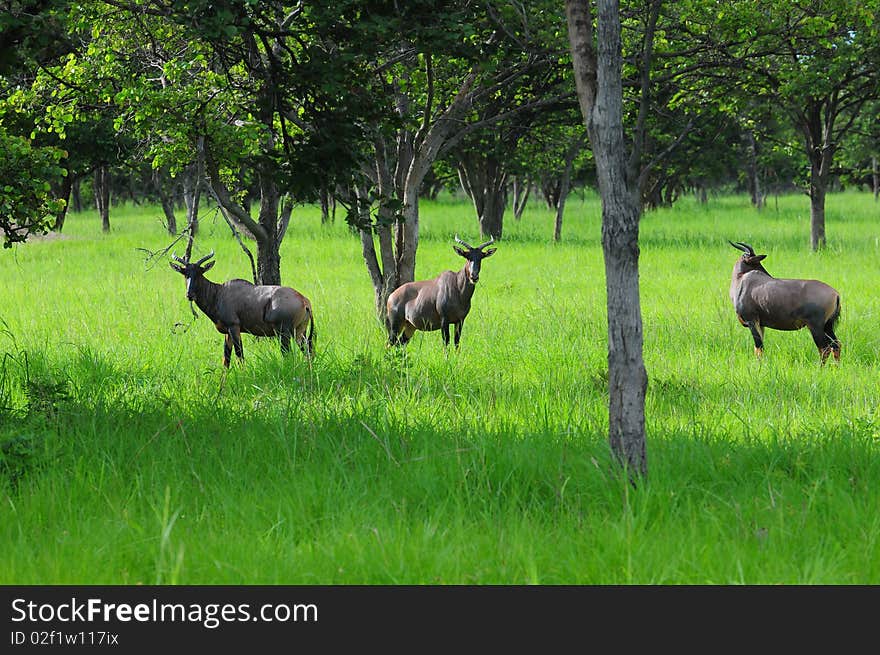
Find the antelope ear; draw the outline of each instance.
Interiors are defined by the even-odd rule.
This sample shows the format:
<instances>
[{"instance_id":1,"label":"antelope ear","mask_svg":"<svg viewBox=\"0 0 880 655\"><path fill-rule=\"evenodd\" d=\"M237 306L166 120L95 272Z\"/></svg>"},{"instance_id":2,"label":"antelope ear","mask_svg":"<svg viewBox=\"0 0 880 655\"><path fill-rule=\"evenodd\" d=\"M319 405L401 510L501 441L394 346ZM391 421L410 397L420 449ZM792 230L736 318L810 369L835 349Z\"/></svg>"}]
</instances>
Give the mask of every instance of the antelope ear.
<instances>
[{"instance_id":1,"label":"antelope ear","mask_svg":"<svg viewBox=\"0 0 880 655\"><path fill-rule=\"evenodd\" d=\"M765 254L761 254L763 255L759 255L753 256L749 259L754 262L759 262L765 259L768 256Z\"/></svg>"},{"instance_id":2,"label":"antelope ear","mask_svg":"<svg viewBox=\"0 0 880 655\"><path fill-rule=\"evenodd\" d=\"M176 264L173 262L169 262L170 267L181 274L184 274L184 269L180 266Z\"/></svg>"},{"instance_id":3,"label":"antelope ear","mask_svg":"<svg viewBox=\"0 0 880 655\"><path fill-rule=\"evenodd\" d=\"M203 273L209 270L216 262L214 261L210 261L202 267L202 271Z\"/></svg>"},{"instance_id":4,"label":"antelope ear","mask_svg":"<svg viewBox=\"0 0 880 655\"><path fill-rule=\"evenodd\" d=\"M491 248L483 253L483 257L485 258L490 256L494 254L497 250L497 248Z\"/></svg>"},{"instance_id":5,"label":"antelope ear","mask_svg":"<svg viewBox=\"0 0 880 655\"><path fill-rule=\"evenodd\" d=\"M453 246L454 251L462 257L467 258L468 258L468 253L462 249L456 246Z\"/></svg>"}]
</instances>

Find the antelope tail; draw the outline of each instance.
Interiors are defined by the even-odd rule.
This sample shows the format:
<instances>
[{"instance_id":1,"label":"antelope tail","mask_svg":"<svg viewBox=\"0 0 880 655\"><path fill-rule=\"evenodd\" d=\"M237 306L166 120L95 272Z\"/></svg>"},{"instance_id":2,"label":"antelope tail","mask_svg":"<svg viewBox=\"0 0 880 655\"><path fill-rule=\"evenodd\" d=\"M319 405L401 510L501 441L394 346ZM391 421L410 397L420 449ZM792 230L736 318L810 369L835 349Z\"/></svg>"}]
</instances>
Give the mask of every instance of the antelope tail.
<instances>
[{"instance_id":1,"label":"antelope tail","mask_svg":"<svg viewBox=\"0 0 880 655\"><path fill-rule=\"evenodd\" d=\"M314 355L314 342L315 324L313 314L310 305L307 309L309 316L309 331L307 341L310 353Z\"/></svg>"}]
</instances>

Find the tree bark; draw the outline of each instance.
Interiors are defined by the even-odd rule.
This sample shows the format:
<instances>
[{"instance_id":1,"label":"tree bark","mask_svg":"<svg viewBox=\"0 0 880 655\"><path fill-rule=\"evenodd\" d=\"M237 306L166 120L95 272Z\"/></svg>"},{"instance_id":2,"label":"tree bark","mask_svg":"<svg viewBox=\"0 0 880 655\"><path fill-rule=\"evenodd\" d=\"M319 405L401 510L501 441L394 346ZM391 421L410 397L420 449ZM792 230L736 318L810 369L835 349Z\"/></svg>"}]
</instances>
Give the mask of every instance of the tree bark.
<instances>
[{"instance_id":1,"label":"tree bark","mask_svg":"<svg viewBox=\"0 0 880 655\"><path fill-rule=\"evenodd\" d=\"M177 235L177 225L173 197L168 192L165 185L167 178L157 169L152 172L151 178L155 191L159 197L160 201L166 221L166 229L170 235Z\"/></svg>"},{"instance_id":2,"label":"tree bark","mask_svg":"<svg viewBox=\"0 0 880 655\"><path fill-rule=\"evenodd\" d=\"M811 247L814 252L826 245L825 222L825 201L835 149L832 138L837 109L833 100L827 108L819 100L809 99L803 111L799 115L798 125L803 135L810 166L809 195L810 199L810 213Z\"/></svg>"},{"instance_id":3,"label":"tree bark","mask_svg":"<svg viewBox=\"0 0 880 655\"><path fill-rule=\"evenodd\" d=\"M202 167L198 161L187 166L183 173L183 196L187 217L187 224L190 226L193 236L197 236L199 229L199 207L203 174Z\"/></svg>"},{"instance_id":4,"label":"tree bark","mask_svg":"<svg viewBox=\"0 0 880 655\"><path fill-rule=\"evenodd\" d=\"M459 158L458 172L462 188L471 199L477 214L481 238L490 237L500 241L503 235L503 218L507 202L507 173L502 164L493 158L475 154L466 154Z\"/></svg>"},{"instance_id":5,"label":"tree bark","mask_svg":"<svg viewBox=\"0 0 880 655\"><path fill-rule=\"evenodd\" d=\"M564 167L559 186L559 196L557 200L556 212L554 226L554 241L561 241L561 236L564 211L567 198L570 192L571 180L573 165L575 159L582 149L584 145L582 139L578 138L571 143L566 153Z\"/></svg>"},{"instance_id":6,"label":"tree bark","mask_svg":"<svg viewBox=\"0 0 880 655\"><path fill-rule=\"evenodd\" d=\"M321 224L332 224L335 220L336 202L335 195L325 188L320 191L321 219Z\"/></svg>"},{"instance_id":7,"label":"tree bark","mask_svg":"<svg viewBox=\"0 0 880 655\"><path fill-rule=\"evenodd\" d=\"M68 166L66 169L67 174L62 178L59 199L64 200L64 205L56 215L53 230L60 233L62 231L70 203L71 192L73 187L73 173Z\"/></svg>"},{"instance_id":8,"label":"tree bark","mask_svg":"<svg viewBox=\"0 0 880 655\"><path fill-rule=\"evenodd\" d=\"M609 440L611 451L633 481L647 475L647 463L645 429L645 400L647 377L643 359L643 338L639 291L639 224L641 210L637 180L628 161L623 129L621 32L618 0L598 0L598 51L593 44L590 8L588 0L566 0L566 13L578 99L596 160L599 190L602 198L602 239L606 278L608 330Z\"/></svg>"},{"instance_id":9,"label":"tree bark","mask_svg":"<svg viewBox=\"0 0 880 655\"><path fill-rule=\"evenodd\" d=\"M875 155L872 158L872 172L873 192L875 201L877 201L880 196L880 164L878 164L878 159Z\"/></svg>"},{"instance_id":10,"label":"tree bark","mask_svg":"<svg viewBox=\"0 0 880 655\"><path fill-rule=\"evenodd\" d=\"M281 285L280 260L279 217L280 193L269 171L260 173L261 195L259 213L259 223L263 230L263 235L258 239L257 258L257 279L254 284L263 285Z\"/></svg>"},{"instance_id":11,"label":"tree bark","mask_svg":"<svg viewBox=\"0 0 880 655\"><path fill-rule=\"evenodd\" d=\"M73 180L72 193L72 197L73 211L77 213L82 212L81 185L81 178L77 176L75 180Z\"/></svg>"},{"instance_id":12,"label":"tree bark","mask_svg":"<svg viewBox=\"0 0 880 655\"><path fill-rule=\"evenodd\" d=\"M388 156L389 144L378 135L373 144L374 150L373 167L364 171L377 189L380 200L378 209L379 219L374 226L369 216L371 205L367 190L362 188L354 189L354 200L362 223L371 225L360 229L362 255L373 285L375 306L378 318L383 322L387 298L398 285L398 262L395 252L395 241L398 236L397 247L403 249L403 238L398 218L387 201L402 191L404 177L399 171L404 166L408 168L412 155L411 148L407 144L410 140L404 130L400 131L395 148L396 154L396 169L392 172ZM375 251L378 238L379 252Z\"/></svg>"},{"instance_id":13,"label":"tree bark","mask_svg":"<svg viewBox=\"0 0 880 655\"><path fill-rule=\"evenodd\" d=\"M108 165L102 164L96 169L94 179L94 192L96 207L102 220L102 231L106 233L110 231L109 211L110 195L110 177Z\"/></svg>"},{"instance_id":14,"label":"tree bark","mask_svg":"<svg viewBox=\"0 0 880 655\"><path fill-rule=\"evenodd\" d=\"M822 178L821 174L814 171L811 166L810 200L811 249L815 251L825 247L826 243L825 218L825 200L827 192L825 182Z\"/></svg>"},{"instance_id":15,"label":"tree bark","mask_svg":"<svg viewBox=\"0 0 880 655\"><path fill-rule=\"evenodd\" d=\"M547 209L555 209L558 205L558 201L560 189L559 179L554 176L545 176L541 182L541 191L544 198Z\"/></svg>"},{"instance_id":16,"label":"tree bark","mask_svg":"<svg viewBox=\"0 0 880 655\"><path fill-rule=\"evenodd\" d=\"M522 179L518 176L513 178L513 211L515 220L520 222L529 197L531 188L531 182L527 179Z\"/></svg>"},{"instance_id":17,"label":"tree bark","mask_svg":"<svg viewBox=\"0 0 880 655\"><path fill-rule=\"evenodd\" d=\"M750 193L752 205L759 210L763 207L764 203L763 193L758 172L757 145L753 130L747 130L744 135L746 143L746 162L747 184Z\"/></svg>"}]
</instances>

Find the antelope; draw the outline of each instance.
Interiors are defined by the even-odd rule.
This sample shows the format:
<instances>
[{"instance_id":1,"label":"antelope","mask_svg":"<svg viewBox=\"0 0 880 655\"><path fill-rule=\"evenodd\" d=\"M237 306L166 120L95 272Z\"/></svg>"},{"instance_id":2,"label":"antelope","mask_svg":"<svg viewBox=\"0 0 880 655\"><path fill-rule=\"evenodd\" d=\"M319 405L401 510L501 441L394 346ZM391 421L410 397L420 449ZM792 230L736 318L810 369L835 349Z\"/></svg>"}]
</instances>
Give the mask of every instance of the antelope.
<instances>
[{"instance_id":1,"label":"antelope","mask_svg":"<svg viewBox=\"0 0 880 655\"><path fill-rule=\"evenodd\" d=\"M404 283L388 296L386 307L386 326L389 338L388 346L405 345L416 331L432 331L440 329L445 347L449 345L450 325L455 325L454 345L458 349L464 321L469 312L474 291L479 278L482 260L494 254L498 248L482 249L494 243L493 238L477 247L471 246L455 236L455 241L463 247L452 246L456 253L467 260L465 266L458 272L446 270L434 279Z\"/></svg>"},{"instance_id":2,"label":"antelope","mask_svg":"<svg viewBox=\"0 0 880 655\"><path fill-rule=\"evenodd\" d=\"M212 252L193 263L174 255L173 259L180 263L169 262L171 267L185 277L187 299L195 302L204 314L213 322L220 333L225 335L223 365L228 368L233 348L239 360L243 360L242 332L260 337L279 336L282 355L289 352L291 335L308 359L312 357L314 346L314 321L310 301L303 295L292 288L275 285L255 285L243 279L232 279L222 284L212 282L203 276L216 262L206 262L214 256Z\"/></svg>"},{"instance_id":3,"label":"antelope","mask_svg":"<svg viewBox=\"0 0 880 655\"><path fill-rule=\"evenodd\" d=\"M833 352L834 360L840 360L841 345L834 331L834 325L840 314L840 295L834 288L818 280L780 279L772 277L761 263L767 255L757 255L751 246L745 243L728 241L733 247L744 252L733 267L730 296L740 323L750 329L754 341L756 357L762 356L764 328L792 331L807 327L819 352L822 365Z\"/></svg>"}]
</instances>

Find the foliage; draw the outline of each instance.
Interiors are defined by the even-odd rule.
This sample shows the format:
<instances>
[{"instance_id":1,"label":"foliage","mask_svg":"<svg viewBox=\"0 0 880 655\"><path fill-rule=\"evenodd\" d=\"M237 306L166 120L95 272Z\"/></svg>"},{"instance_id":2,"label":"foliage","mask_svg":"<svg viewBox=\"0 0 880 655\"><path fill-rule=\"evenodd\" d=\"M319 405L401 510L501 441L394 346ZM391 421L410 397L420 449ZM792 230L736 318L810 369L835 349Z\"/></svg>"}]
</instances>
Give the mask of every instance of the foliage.
<instances>
[{"instance_id":1,"label":"foliage","mask_svg":"<svg viewBox=\"0 0 880 655\"><path fill-rule=\"evenodd\" d=\"M0 123L0 152L4 153L0 160L0 229L3 233L5 249L15 243L24 241L32 234L43 234L49 229L50 217L61 208L63 201L52 199L50 180L65 174L59 163L65 153L58 148L48 147L34 147L29 140L9 134Z\"/></svg>"},{"instance_id":2,"label":"foliage","mask_svg":"<svg viewBox=\"0 0 880 655\"><path fill-rule=\"evenodd\" d=\"M36 62L44 62L54 60L70 50L71 44L67 37L66 22L71 0L7 0L0 15L0 33L4 37L0 43L0 75L13 74L21 70L29 68Z\"/></svg>"}]
</instances>

